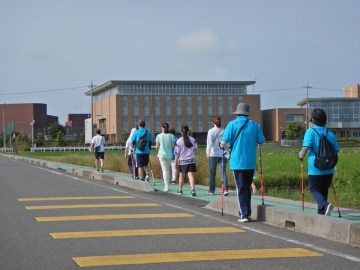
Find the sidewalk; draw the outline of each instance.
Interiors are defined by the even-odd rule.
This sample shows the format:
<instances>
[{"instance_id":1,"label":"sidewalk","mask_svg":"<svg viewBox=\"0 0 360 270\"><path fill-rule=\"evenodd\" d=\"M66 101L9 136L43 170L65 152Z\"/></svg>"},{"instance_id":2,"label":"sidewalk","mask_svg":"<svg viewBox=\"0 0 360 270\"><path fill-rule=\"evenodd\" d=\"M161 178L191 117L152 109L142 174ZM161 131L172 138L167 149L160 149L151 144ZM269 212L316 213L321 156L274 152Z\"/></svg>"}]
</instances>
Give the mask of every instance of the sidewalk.
<instances>
[{"instance_id":1,"label":"sidewalk","mask_svg":"<svg viewBox=\"0 0 360 270\"><path fill-rule=\"evenodd\" d=\"M317 205L312 203L304 203L305 208L302 212L302 202L272 197L268 196L264 196L264 204L262 204L262 198L261 194L252 195L252 220L255 220L276 226L289 228L298 231L335 241L353 245L360 246L360 210L340 208L341 219L339 216L338 208L335 206L331 217L317 214ZM92 168L42 160L22 157L6 154L0 154L2 156L16 160L54 169L60 169L72 174L104 182L111 184L124 186L138 190L148 192L163 192L164 184L161 180L153 179L150 171L149 182L133 180L130 174L115 172L106 170L102 173L97 172ZM183 188L183 195L177 195L178 185L169 185L170 190L168 193L178 196L189 197L207 202L205 208L230 215L239 216L238 200L235 191L229 191L229 195L222 200L221 191L220 187L216 190L214 195L207 194L208 186L196 185L196 197L190 195L191 190L189 185L185 184Z\"/></svg>"}]
</instances>

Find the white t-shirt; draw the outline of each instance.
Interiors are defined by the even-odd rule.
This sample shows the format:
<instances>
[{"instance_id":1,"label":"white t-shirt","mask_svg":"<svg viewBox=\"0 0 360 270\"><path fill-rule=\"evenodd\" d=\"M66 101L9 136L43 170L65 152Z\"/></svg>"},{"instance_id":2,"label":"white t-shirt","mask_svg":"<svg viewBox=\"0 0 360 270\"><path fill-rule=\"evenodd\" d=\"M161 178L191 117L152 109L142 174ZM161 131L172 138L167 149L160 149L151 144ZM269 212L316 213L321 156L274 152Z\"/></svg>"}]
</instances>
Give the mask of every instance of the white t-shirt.
<instances>
[{"instance_id":1,"label":"white t-shirt","mask_svg":"<svg viewBox=\"0 0 360 270\"><path fill-rule=\"evenodd\" d=\"M104 152L104 147L105 141L104 137L100 135L97 135L93 137L91 143L93 143L93 149L98 146L100 146L100 150L97 152Z\"/></svg>"}]
</instances>

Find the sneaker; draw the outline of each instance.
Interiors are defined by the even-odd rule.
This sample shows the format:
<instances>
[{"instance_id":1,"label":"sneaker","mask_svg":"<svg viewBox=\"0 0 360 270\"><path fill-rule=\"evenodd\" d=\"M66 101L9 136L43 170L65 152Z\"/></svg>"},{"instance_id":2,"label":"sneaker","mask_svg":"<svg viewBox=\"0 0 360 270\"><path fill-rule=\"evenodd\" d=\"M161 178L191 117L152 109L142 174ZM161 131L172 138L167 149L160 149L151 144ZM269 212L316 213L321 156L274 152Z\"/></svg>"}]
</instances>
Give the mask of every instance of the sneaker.
<instances>
[{"instance_id":1,"label":"sneaker","mask_svg":"<svg viewBox=\"0 0 360 270\"><path fill-rule=\"evenodd\" d=\"M104 173L104 169L102 168L101 167L101 172Z\"/></svg>"},{"instance_id":2,"label":"sneaker","mask_svg":"<svg viewBox=\"0 0 360 270\"><path fill-rule=\"evenodd\" d=\"M145 179L148 183L149 181L149 176L150 175L146 174Z\"/></svg>"},{"instance_id":3,"label":"sneaker","mask_svg":"<svg viewBox=\"0 0 360 270\"><path fill-rule=\"evenodd\" d=\"M240 222L248 222L249 221L248 218L241 218L237 220Z\"/></svg>"},{"instance_id":4,"label":"sneaker","mask_svg":"<svg viewBox=\"0 0 360 270\"><path fill-rule=\"evenodd\" d=\"M229 193L227 189L223 189L225 190L222 192L224 192L224 196L228 196Z\"/></svg>"},{"instance_id":5,"label":"sneaker","mask_svg":"<svg viewBox=\"0 0 360 270\"><path fill-rule=\"evenodd\" d=\"M170 185L171 184L174 184L175 186L176 182L177 181L171 181Z\"/></svg>"},{"instance_id":6,"label":"sneaker","mask_svg":"<svg viewBox=\"0 0 360 270\"><path fill-rule=\"evenodd\" d=\"M183 195L183 192L180 190L178 190L177 193L177 195Z\"/></svg>"},{"instance_id":7,"label":"sneaker","mask_svg":"<svg viewBox=\"0 0 360 270\"><path fill-rule=\"evenodd\" d=\"M214 192L209 189L207 192L209 195L214 195Z\"/></svg>"},{"instance_id":8,"label":"sneaker","mask_svg":"<svg viewBox=\"0 0 360 270\"><path fill-rule=\"evenodd\" d=\"M99 172L99 168L98 170L97 168L95 172Z\"/></svg>"},{"instance_id":9,"label":"sneaker","mask_svg":"<svg viewBox=\"0 0 360 270\"><path fill-rule=\"evenodd\" d=\"M193 196L196 196L196 191L193 189L191 192L192 197Z\"/></svg>"},{"instance_id":10,"label":"sneaker","mask_svg":"<svg viewBox=\"0 0 360 270\"><path fill-rule=\"evenodd\" d=\"M248 220L250 221L251 220L251 216L248 216Z\"/></svg>"},{"instance_id":11,"label":"sneaker","mask_svg":"<svg viewBox=\"0 0 360 270\"><path fill-rule=\"evenodd\" d=\"M163 191L165 192L169 192L170 190L168 187L166 189L165 187Z\"/></svg>"},{"instance_id":12,"label":"sneaker","mask_svg":"<svg viewBox=\"0 0 360 270\"><path fill-rule=\"evenodd\" d=\"M329 203L326 208L325 216L331 216L331 212L333 211L334 207L335 206Z\"/></svg>"},{"instance_id":13,"label":"sneaker","mask_svg":"<svg viewBox=\"0 0 360 270\"><path fill-rule=\"evenodd\" d=\"M257 193L257 189L255 185L253 185L251 186L252 190L252 194L256 194Z\"/></svg>"},{"instance_id":14,"label":"sneaker","mask_svg":"<svg viewBox=\"0 0 360 270\"><path fill-rule=\"evenodd\" d=\"M142 181L145 181L145 179L143 178L139 179Z\"/></svg>"},{"instance_id":15,"label":"sneaker","mask_svg":"<svg viewBox=\"0 0 360 270\"><path fill-rule=\"evenodd\" d=\"M135 177L135 180L139 180L139 177Z\"/></svg>"}]
</instances>

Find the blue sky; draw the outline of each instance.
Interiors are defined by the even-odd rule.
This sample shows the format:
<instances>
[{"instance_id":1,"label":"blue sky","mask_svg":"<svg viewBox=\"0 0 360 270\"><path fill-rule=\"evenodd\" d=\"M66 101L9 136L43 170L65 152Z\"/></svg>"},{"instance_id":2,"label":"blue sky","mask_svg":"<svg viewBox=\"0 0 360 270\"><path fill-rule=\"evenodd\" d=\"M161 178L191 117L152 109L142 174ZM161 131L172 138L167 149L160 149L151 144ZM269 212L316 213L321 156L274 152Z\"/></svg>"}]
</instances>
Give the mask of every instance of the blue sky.
<instances>
[{"instance_id":1,"label":"blue sky","mask_svg":"<svg viewBox=\"0 0 360 270\"><path fill-rule=\"evenodd\" d=\"M180 1L164 0L97 0L66 0L58 1L0 0L0 103L48 103L48 114L58 116L61 124L66 121L68 113L88 113L90 109L90 98L84 95L93 79L94 85L100 85L110 80L252 80L257 79L255 87L248 87L248 93L261 94L261 109L296 107L296 102L306 97L306 83L315 88L309 89L309 97L343 97L342 89L346 85L360 83L359 73L360 69L360 1L356 0L272 0L268 1L256 0L249 1L243 0L184 0Z\"/></svg>"}]
</instances>

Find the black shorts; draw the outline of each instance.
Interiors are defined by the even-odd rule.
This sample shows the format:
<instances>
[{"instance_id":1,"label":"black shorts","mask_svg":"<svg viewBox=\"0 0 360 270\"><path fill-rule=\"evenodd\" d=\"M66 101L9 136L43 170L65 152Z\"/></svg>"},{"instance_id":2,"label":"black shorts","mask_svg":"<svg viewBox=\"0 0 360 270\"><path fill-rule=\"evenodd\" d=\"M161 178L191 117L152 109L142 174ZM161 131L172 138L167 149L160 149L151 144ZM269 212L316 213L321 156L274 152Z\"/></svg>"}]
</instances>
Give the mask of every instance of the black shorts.
<instances>
[{"instance_id":1,"label":"black shorts","mask_svg":"<svg viewBox=\"0 0 360 270\"><path fill-rule=\"evenodd\" d=\"M104 159L104 152L95 152L95 159L100 159L98 158L103 159Z\"/></svg>"},{"instance_id":2,"label":"black shorts","mask_svg":"<svg viewBox=\"0 0 360 270\"><path fill-rule=\"evenodd\" d=\"M189 172L196 172L196 164L194 163L190 163L192 164L180 165L179 166L179 170L181 173L185 173L185 174Z\"/></svg>"},{"instance_id":3,"label":"black shorts","mask_svg":"<svg viewBox=\"0 0 360 270\"><path fill-rule=\"evenodd\" d=\"M135 155L136 163L136 167L141 167L148 166L149 160L149 154L137 154Z\"/></svg>"}]
</instances>

